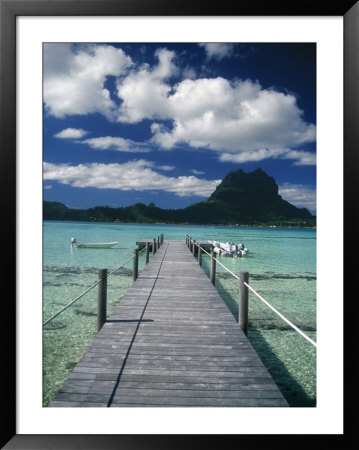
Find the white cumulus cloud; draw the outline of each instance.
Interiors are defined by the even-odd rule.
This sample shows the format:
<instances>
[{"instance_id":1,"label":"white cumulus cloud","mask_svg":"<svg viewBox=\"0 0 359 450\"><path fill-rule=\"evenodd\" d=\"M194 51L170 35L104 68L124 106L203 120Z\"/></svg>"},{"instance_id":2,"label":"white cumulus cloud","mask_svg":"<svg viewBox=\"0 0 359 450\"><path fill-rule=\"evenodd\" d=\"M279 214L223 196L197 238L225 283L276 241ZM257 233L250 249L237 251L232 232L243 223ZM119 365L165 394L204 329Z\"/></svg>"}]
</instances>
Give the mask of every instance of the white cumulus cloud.
<instances>
[{"instance_id":1,"label":"white cumulus cloud","mask_svg":"<svg viewBox=\"0 0 359 450\"><path fill-rule=\"evenodd\" d=\"M110 164L95 163L74 165L64 164L56 164L44 162L43 169L43 179L57 181L63 184L81 188L94 187L100 189L118 189L126 191L133 190L137 191L152 190L158 190L175 193L178 196L182 197L195 195L202 197L208 197L222 180L205 180L192 176L167 177L158 173L154 170L154 163L144 160L138 160L120 164L116 163Z\"/></svg>"},{"instance_id":2,"label":"white cumulus cloud","mask_svg":"<svg viewBox=\"0 0 359 450\"><path fill-rule=\"evenodd\" d=\"M140 142L136 142L132 140L119 137L104 136L106 137L102 137L92 138L81 141L82 144L87 144L92 148L98 150L116 150L116 151L133 153L138 152L150 152L149 146L145 143Z\"/></svg>"},{"instance_id":3,"label":"white cumulus cloud","mask_svg":"<svg viewBox=\"0 0 359 450\"><path fill-rule=\"evenodd\" d=\"M294 163L293 164L298 166L303 165L316 165L316 157L315 153L304 151L299 150L295 151L288 149L282 148L284 149L267 149L260 149L251 151L247 151L234 154L235 153L222 153L219 158L220 161L225 162L245 163L247 162L260 161L264 159L272 158L293 159Z\"/></svg>"},{"instance_id":4,"label":"white cumulus cloud","mask_svg":"<svg viewBox=\"0 0 359 450\"><path fill-rule=\"evenodd\" d=\"M169 165L164 165L160 166L157 166L158 169L165 171L171 171L175 169L175 166Z\"/></svg>"},{"instance_id":5,"label":"white cumulus cloud","mask_svg":"<svg viewBox=\"0 0 359 450\"><path fill-rule=\"evenodd\" d=\"M302 111L297 107L295 96L271 90L262 89L259 84L248 81L238 81L234 83L219 77L215 79L186 80L177 85L173 94L168 97L166 111L171 114L173 121L173 126L171 130L163 130L159 127L152 129L154 142L163 147L169 149L182 142L196 148L207 148L222 153L257 152L262 149L266 149L271 152L295 147L305 143L315 141L316 129L314 125L306 123L302 117Z\"/></svg>"},{"instance_id":6,"label":"white cumulus cloud","mask_svg":"<svg viewBox=\"0 0 359 450\"><path fill-rule=\"evenodd\" d=\"M160 49L155 53L159 61L157 66L151 69L146 63L140 69L131 71L128 76L118 80L117 84L118 96L122 101L119 111L118 121L123 122L135 123L147 119L159 118L163 119L171 116L168 110L168 95L171 90L171 86L165 81L177 72L177 69L173 62L175 53L166 49Z\"/></svg>"},{"instance_id":7,"label":"white cumulus cloud","mask_svg":"<svg viewBox=\"0 0 359 450\"><path fill-rule=\"evenodd\" d=\"M48 113L56 117L62 117L75 114L86 114L98 112L110 118L117 105L111 100L110 93L104 86L107 76L120 76L133 64L132 59L121 50L109 45L84 45L75 49L69 44L56 44L46 43L44 47L44 81L43 88L45 106Z\"/></svg>"},{"instance_id":8,"label":"white cumulus cloud","mask_svg":"<svg viewBox=\"0 0 359 450\"><path fill-rule=\"evenodd\" d=\"M316 190L314 186L300 184L284 183L279 186L279 195L281 195L283 199L298 207L306 208L311 211L316 211Z\"/></svg>"},{"instance_id":9,"label":"white cumulus cloud","mask_svg":"<svg viewBox=\"0 0 359 450\"><path fill-rule=\"evenodd\" d=\"M136 72L124 78L117 92L123 102L121 106L119 120L135 123L146 118L152 120L151 129L153 136L151 141L160 148L169 150L181 144L186 144L193 148L205 148L219 153L221 160L241 162L254 161L286 154L286 158L299 160L296 164L313 164L313 157L300 151L290 150L306 143L314 142L316 138L316 126L303 120L303 112L299 109L294 95L263 88L257 83L249 80L232 82L220 77L214 78L205 78L194 80L186 79L172 87L160 78L153 79L151 71L147 68L140 73ZM171 125L164 126L161 120L169 120Z\"/></svg>"},{"instance_id":10,"label":"white cumulus cloud","mask_svg":"<svg viewBox=\"0 0 359 450\"><path fill-rule=\"evenodd\" d=\"M87 114L97 112L102 114L110 120L125 123L136 124L149 119L152 137L147 146L120 138L108 137L86 139L85 143L97 149L113 148L122 151L142 151L155 146L167 151L182 145L216 152L220 160L236 162L259 161L266 158L279 158L292 159L295 165L315 165L315 154L299 150L300 146L316 141L316 126L306 122L294 94L261 87L260 82L249 80L228 80L222 77L196 79L193 70L190 77L174 84L173 77L184 73L176 64L176 53L165 48L158 48L155 53L157 61L152 67L148 64L137 65L122 50L109 45L82 45L75 48L69 44L45 44L44 99L47 112L57 117L63 117L70 114ZM233 46L226 44L212 44L201 44L211 58L220 58L230 55ZM111 96L104 84L110 75L116 78L116 98Z\"/></svg>"},{"instance_id":11,"label":"white cumulus cloud","mask_svg":"<svg viewBox=\"0 0 359 450\"><path fill-rule=\"evenodd\" d=\"M88 131L81 129L69 128L67 128L55 134L54 137L62 139L79 139L83 137L88 134Z\"/></svg>"},{"instance_id":12,"label":"white cumulus cloud","mask_svg":"<svg viewBox=\"0 0 359 450\"><path fill-rule=\"evenodd\" d=\"M223 43L202 43L198 45L202 47L206 50L205 51L208 59L215 59L219 61L223 59L231 56L233 51L233 44Z\"/></svg>"},{"instance_id":13,"label":"white cumulus cloud","mask_svg":"<svg viewBox=\"0 0 359 450\"><path fill-rule=\"evenodd\" d=\"M315 165L316 163L316 156L314 153L303 151L298 151L292 150L287 152L284 156L285 159L295 159L294 165L302 166L303 165Z\"/></svg>"},{"instance_id":14,"label":"white cumulus cloud","mask_svg":"<svg viewBox=\"0 0 359 450\"><path fill-rule=\"evenodd\" d=\"M259 149L251 151L246 151L239 153L224 153L220 155L220 161L225 162L245 163L246 162L261 161L261 160L273 157L277 157L284 154L288 150L282 149Z\"/></svg>"}]
</instances>

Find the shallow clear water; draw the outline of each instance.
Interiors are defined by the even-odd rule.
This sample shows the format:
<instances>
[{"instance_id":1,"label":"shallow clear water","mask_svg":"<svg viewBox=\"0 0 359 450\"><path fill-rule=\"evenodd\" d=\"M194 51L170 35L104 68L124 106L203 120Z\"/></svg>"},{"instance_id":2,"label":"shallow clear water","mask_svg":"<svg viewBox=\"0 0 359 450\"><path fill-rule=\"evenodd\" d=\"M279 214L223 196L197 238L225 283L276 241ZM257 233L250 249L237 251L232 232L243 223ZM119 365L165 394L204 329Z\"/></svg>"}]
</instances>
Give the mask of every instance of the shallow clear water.
<instances>
[{"instance_id":1,"label":"shallow clear water","mask_svg":"<svg viewBox=\"0 0 359 450\"><path fill-rule=\"evenodd\" d=\"M106 268L111 271L131 258L138 239L145 238L152 239L163 233L166 239L185 240L186 233L198 241L213 240L243 242L249 250L249 255L241 258L221 258L222 262L234 273L244 270L249 272L249 284L263 297L312 339L316 341L316 231L309 229L296 229L159 225L63 222L44 222L43 235L43 317L44 321L97 281L98 268ZM292 329L254 295L249 292L249 339L291 406L314 406L316 402L316 351L312 345ZM44 327L43 338L43 402L46 406L96 336L97 287L96 287ZM132 284L132 261L108 278L108 315ZM238 316L238 281L217 263L216 287L233 315ZM70 240L74 236L78 242L120 241L116 247L109 249L70 249ZM209 274L209 256L203 255L203 268ZM145 266L145 257L143 253L140 257L139 271Z\"/></svg>"}]
</instances>

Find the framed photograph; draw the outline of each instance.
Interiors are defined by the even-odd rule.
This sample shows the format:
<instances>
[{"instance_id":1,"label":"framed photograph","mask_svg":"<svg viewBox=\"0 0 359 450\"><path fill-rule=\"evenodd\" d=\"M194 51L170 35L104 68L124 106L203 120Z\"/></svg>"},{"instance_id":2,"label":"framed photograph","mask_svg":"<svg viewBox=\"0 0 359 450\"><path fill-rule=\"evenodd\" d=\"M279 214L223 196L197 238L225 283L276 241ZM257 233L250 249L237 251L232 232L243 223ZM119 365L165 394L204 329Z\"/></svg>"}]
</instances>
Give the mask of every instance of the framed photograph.
<instances>
[{"instance_id":1,"label":"framed photograph","mask_svg":"<svg viewBox=\"0 0 359 450\"><path fill-rule=\"evenodd\" d=\"M210 447L233 439L243 441L326 435L338 438L344 437L344 289L351 280L344 269L344 207L348 231L354 236L353 198L358 161L358 57L357 53L359 8L356 0L332 3L302 1L293 5L280 1L270 5L265 1L213 4L138 0L38 1L1 0L1 32L1 158L4 238L3 301L4 420L1 435L3 448L169 448L197 447L206 438ZM267 322L260 309L251 318L260 328L249 339L289 405L281 409L273 398L260 403L233 402L228 387L197 403L190 395L168 395L169 402L157 406L130 395L128 405L113 397L106 407L83 385L71 400L71 382L57 398L56 393L78 362L86 347L88 320L95 320L94 312L76 305L74 318L54 321L47 335L45 326L65 305L58 298L74 299L81 286L89 286L96 266L116 267L112 254L121 262L132 249L115 238L121 226L123 239L132 243L144 236L157 251L162 241L149 241L149 234L165 229L169 240L181 239L173 224L180 224L202 242L210 242L226 264L224 243L242 237L245 245L232 245L241 257L229 265L235 273L248 270L264 293L278 293L276 307L300 327L284 319L306 339L303 361L292 355L303 348L294 339L276 349L276 341L289 334L287 326ZM247 204L236 216L229 208L245 184L254 192L262 182L267 186L262 216ZM70 324L79 330L62 350L55 344ZM109 248L94 261L90 259L99 249L82 251L77 246L95 247L94 240ZM238 304L232 312L230 297L224 300L231 313L241 321ZM170 363L174 373L187 356L186 349L180 359ZM72 238L70 251L60 253L66 237ZM216 220L211 203L223 209ZM223 274L218 289L230 286ZM354 317L353 305L348 305L345 316ZM150 359L142 362L145 372L158 367L147 365ZM352 421L347 417L345 429L351 432ZM267 357L260 353L266 337ZM271 252L261 259L258 248ZM78 243L81 232L87 244ZM353 357L346 360L350 372ZM308 351L306 343L319 348ZM281 250L274 250L279 237ZM69 221L75 226L64 230Z\"/></svg>"}]
</instances>

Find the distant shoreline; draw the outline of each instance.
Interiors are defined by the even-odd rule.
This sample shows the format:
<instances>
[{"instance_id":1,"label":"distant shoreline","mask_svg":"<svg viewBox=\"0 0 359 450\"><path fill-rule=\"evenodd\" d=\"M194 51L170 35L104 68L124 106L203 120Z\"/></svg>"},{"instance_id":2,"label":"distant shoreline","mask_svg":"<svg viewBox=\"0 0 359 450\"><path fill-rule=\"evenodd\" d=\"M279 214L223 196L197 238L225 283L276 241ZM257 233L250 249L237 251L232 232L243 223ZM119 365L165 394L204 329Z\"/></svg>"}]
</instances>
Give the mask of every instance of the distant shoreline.
<instances>
[{"instance_id":1,"label":"distant shoreline","mask_svg":"<svg viewBox=\"0 0 359 450\"><path fill-rule=\"evenodd\" d=\"M194 226L205 227L213 227L218 228L222 227L231 228L251 228L286 229L301 229L316 230L316 226L312 227L308 226L280 225L268 225L262 224L258 225L254 224L251 225L247 224L237 224L233 225L227 224L212 224L190 223L163 223L141 222L135 222L113 221L98 221L94 220L90 221L80 220L74 220L52 219L43 219L43 222L54 222L75 223L98 224L116 224L141 225L164 226L185 226L190 227Z\"/></svg>"}]
</instances>

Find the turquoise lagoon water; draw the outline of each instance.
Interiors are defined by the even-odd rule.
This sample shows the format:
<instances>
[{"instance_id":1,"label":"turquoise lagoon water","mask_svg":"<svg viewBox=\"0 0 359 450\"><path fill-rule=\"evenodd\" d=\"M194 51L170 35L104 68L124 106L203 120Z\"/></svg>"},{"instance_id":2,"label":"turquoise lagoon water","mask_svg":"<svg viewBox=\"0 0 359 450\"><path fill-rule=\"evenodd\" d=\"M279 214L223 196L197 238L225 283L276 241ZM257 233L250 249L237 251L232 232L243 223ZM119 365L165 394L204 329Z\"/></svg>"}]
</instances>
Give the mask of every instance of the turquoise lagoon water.
<instances>
[{"instance_id":1,"label":"turquoise lagoon water","mask_svg":"<svg viewBox=\"0 0 359 450\"><path fill-rule=\"evenodd\" d=\"M221 258L222 262L234 273L244 270L249 272L249 284L264 298L312 339L316 341L316 231L311 229L297 229L203 226L161 225L105 223L55 222L44 222L43 233L43 321L50 317L98 280L98 268L115 269L132 257L138 239L145 238L152 239L163 233L166 239L185 240L186 233L196 240L218 240L238 243L243 242L249 250L249 255L241 258ZM310 343L292 329L250 291L249 296L249 325L248 338L291 406L316 406L316 350ZM47 405L91 343L96 334L97 287L95 288L43 327L43 405ZM132 261L108 278L108 315L113 310L132 283ZM238 281L217 263L216 287L233 315L238 316ZM71 249L69 240L73 237L82 242L120 241L116 247L109 249ZM203 259L203 268L209 275L209 257L205 255ZM139 265L140 272L145 265L145 255L141 253Z\"/></svg>"}]
</instances>

